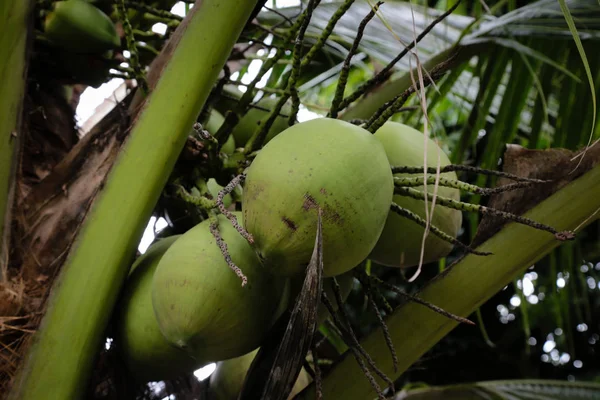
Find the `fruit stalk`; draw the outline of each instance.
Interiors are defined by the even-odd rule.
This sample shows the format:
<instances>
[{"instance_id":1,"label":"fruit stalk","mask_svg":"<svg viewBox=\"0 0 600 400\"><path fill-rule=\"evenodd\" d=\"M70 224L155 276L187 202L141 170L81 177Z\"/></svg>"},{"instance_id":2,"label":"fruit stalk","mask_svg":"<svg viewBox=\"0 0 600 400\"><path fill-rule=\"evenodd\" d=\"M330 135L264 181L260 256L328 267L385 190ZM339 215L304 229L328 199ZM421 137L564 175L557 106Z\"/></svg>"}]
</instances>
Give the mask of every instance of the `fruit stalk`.
<instances>
[{"instance_id":1,"label":"fruit stalk","mask_svg":"<svg viewBox=\"0 0 600 400\"><path fill-rule=\"evenodd\" d=\"M0 2L0 19L3 29L0 38L0 75L3 79L0 89L0 146L0 279L2 282L6 266L2 264L7 258L5 254L8 244L8 239L4 230L4 226L9 226L10 220L9 208L12 203L12 197L11 183L15 168L14 156L17 146L20 124L22 101L24 97L26 70L26 46L28 38L28 16L34 1Z\"/></svg>"},{"instance_id":2,"label":"fruit stalk","mask_svg":"<svg viewBox=\"0 0 600 400\"><path fill-rule=\"evenodd\" d=\"M420 293L419 297L452 313L462 316L468 316L515 278L561 243L546 232L535 230L517 223L511 223L493 237L481 245L478 250L491 252L495 255L483 258L469 254L428 284ZM403 373L429 349L453 329L457 323L415 303L407 303L397 308L387 321L397 353L401 355L398 370L394 369L381 329L375 330L361 343L385 373L392 379L396 379ZM525 214L529 218L566 229L579 231L598 218L591 217L600 206L600 165L563 188ZM346 357L331 371L323 383L323 398L361 399L374 397L374 392L358 366L350 357ZM299 395L296 399L315 399L315 389L313 385Z\"/></svg>"},{"instance_id":3,"label":"fruit stalk","mask_svg":"<svg viewBox=\"0 0 600 400\"><path fill-rule=\"evenodd\" d=\"M8 398L23 400L46 398L50 392L54 398L77 399L83 396L104 336L105 329L123 283L127 275L129 265L145 226L192 127L234 45L258 1L218 0L204 0L197 3L179 29L181 34L156 86L147 99L116 162L86 220L59 277L49 300L46 314L36 334L20 376Z\"/></svg>"}]
</instances>

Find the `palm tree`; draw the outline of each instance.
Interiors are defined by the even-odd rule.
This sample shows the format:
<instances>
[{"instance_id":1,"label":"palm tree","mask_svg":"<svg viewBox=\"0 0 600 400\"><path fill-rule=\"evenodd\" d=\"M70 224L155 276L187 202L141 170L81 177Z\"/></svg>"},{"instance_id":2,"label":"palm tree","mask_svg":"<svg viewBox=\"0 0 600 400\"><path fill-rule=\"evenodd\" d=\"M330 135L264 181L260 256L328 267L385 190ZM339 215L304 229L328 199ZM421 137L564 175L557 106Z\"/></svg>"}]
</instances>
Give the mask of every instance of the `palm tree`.
<instances>
[{"instance_id":1,"label":"palm tree","mask_svg":"<svg viewBox=\"0 0 600 400\"><path fill-rule=\"evenodd\" d=\"M17 2L0 6L6 33L0 40L0 64L5 77L0 108L0 188L2 231L0 301L2 357L7 361L0 371L1 386L11 399L39 398L51 392L59 398L124 396L119 390L137 390L122 379L123 370L110 350L100 351L112 325L112 317L143 230L150 217L165 217L171 223L158 237L182 233L209 217L216 203L199 203L188 182L212 178L225 187L261 149L267 127L258 126L244 150L224 156L222 149L239 117L256 110L276 118L289 97L290 112L325 114L374 129L386 116L424 131L446 151L464 181L462 199L465 216L459 239L472 248L458 247L435 265L426 265L417 282L407 283L403 273L367 261L358 268L371 276L355 281L355 290L379 297L368 282L383 281L384 290L374 309L386 318L383 323L350 301L339 322L320 325L319 333L336 352L319 389L312 383L297 398L314 398L319 390L325 398L382 398L387 378L401 388L410 367L473 313L484 337L489 336L479 308L513 282L526 337L531 334L523 287L524 275L535 264L555 265L550 272L538 272L550 282L557 281L556 257L568 261L572 278L567 285L577 290L591 272L578 268L582 261L597 260L598 162L596 107L600 5L594 0L564 0L464 2L409 2L313 1L281 9L263 8L264 3L208 0L186 5L185 20L171 12L174 1L99 1L91 2L117 25L120 39L109 51L78 53L50 35L49 24L59 2ZM549 381L486 382L467 387L403 390L397 398L429 398L463 390L506 398L516 390L523 396L552 389L567 397L574 393L599 393L596 385ZM129 86L117 105L81 138L74 127L74 110L83 87L99 85L113 78L125 79ZM469 167L513 173L529 179L552 179L550 183L486 197L472 185L491 187L506 184L506 176L472 175ZM593 307L583 293L570 301L556 291L548 294L568 337L574 324L565 320L572 306L590 323ZM577 234L575 241L565 243L542 229L500 219L492 208ZM276 339L261 346L274 354L292 354L301 361L310 349ZM225 112L225 122L208 137L191 129L196 121L206 124L212 108ZM265 381L272 363L265 355L253 370L245 393ZM278 327L306 326L297 318L298 302ZM257 89L274 97L268 108L253 103ZM160 395L186 392L174 381ZM164 35L150 30L156 22L167 25ZM232 84L245 90L235 98L227 88ZM361 345L348 338L353 325ZM303 299L316 308L319 296ZM362 349L371 356L373 364L357 353ZM283 378L294 381L297 373Z\"/></svg>"}]
</instances>

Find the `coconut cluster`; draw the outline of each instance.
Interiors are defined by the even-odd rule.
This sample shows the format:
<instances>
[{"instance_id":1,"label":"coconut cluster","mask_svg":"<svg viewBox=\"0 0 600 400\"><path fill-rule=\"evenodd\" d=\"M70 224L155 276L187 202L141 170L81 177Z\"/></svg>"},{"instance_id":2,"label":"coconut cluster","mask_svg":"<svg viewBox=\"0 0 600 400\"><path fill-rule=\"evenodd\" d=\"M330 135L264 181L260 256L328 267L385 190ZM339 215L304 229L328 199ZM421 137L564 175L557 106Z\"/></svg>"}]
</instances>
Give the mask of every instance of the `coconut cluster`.
<instances>
[{"instance_id":1,"label":"coconut cluster","mask_svg":"<svg viewBox=\"0 0 600 400\"><path fill-rule=\"evenodd\" d=\"M226 372L238 357L250 359L276 321L295 299L301 288L305 272L314 248L319 212L322 217L324 291L333 299L332 277L337 277L343 300L349 295L354 278L352 270L367 258L390 267L409 267L419 263L424 228L389 211L392 201L418 215L425 216L424 203L394 194L394 177L390 165L421 166L426 144L429 166L450 164L448 158L435 143L413 128L394 122L387 122L374 134L358 126L337 119L319 118L274 131L247 170L240 211L233 212L242 229L251 234L252 240L247 240L226 216L219 215L216 220L205 220L183 234L158 241L133 265L119 308L116 342L129 369L141 381L168 379L193 370L212 362L231 361L221 364ZM430 221L450 236L456 236L462 220L460 212L438 208ZM430 235L425 244L425 262L437 260L450 252L452 246ZM438 195L458 199L458 190L439 187ZM243 286L231 266L233 262L247 278L247 284ZM322 305L318 311L318 323L322 323L330 315ZM213 232L216 226L222 241L217 240ZM249 138L238 134L235 138L245 142ZM231 260L223 256L224 247ZM445 177L456 179L452 172Z\"/></svg>"}]
</instances>

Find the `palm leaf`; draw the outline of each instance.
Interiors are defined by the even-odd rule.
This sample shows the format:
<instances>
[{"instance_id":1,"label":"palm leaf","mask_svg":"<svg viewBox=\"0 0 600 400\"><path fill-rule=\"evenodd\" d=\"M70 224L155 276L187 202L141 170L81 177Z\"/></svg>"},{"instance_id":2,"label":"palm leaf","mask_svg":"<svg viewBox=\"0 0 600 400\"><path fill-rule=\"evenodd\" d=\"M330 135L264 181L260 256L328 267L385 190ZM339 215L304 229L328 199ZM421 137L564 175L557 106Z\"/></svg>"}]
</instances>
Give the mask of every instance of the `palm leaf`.
<instances>
[{"instance_id":1,"label":"palm leaf","mask_svg":"<svg viewBox=\"0 0 600 400\"><path fill-rule=\"evenodd\" d=\"M413 390L404 391L397 396L396 400L434 400L439 399L452 400L457 399L468 400L581 400L600 399L600 384L594 383L569 382L554 380L508 380L502 381L476 382L472 384L422 388Z\"/></svg>"}]
</instances>

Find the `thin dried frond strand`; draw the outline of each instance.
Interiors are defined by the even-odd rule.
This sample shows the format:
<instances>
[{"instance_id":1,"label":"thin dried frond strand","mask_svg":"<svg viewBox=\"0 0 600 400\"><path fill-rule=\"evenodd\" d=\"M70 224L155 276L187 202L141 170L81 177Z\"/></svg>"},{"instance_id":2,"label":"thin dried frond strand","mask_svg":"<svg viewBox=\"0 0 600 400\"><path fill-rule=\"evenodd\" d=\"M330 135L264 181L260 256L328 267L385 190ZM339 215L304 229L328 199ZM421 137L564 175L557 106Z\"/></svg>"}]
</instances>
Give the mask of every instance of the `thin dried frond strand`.
<instances>
[{"instance_id":1,"label":"thin dried frond strand","mask_svg":"<svg viewBox=\"0 0 600 400\"><path fill-rule=\"evenodd\" d=\"M439 180L439 186L453 188L485 196L526 188L538 183L536 182L517 182L492 188L485 188L457 180L440 177ZM425 180L423 177L417 177L413 178L407 177L394 177L394 185L400 187L417 187L422 186ZM434 184L436 180L436 176L427 176L427 184Z\"/></svg>"},{"instance_id":2,"label":"thin dried frond strand","mask_svg":"<svg viewBox=\"0 0 600 400\"><path fill-rule=\"evenodd\" d=\"M371 367L389 386L392 391L395 391L393 381L379 369L376 365L374 361L371 357L360 345L355 335L350 323L350 319L344 307L341 292L341 290L336 278L332 276L333 290L336 300L338 304L338 311L342 317L342 320L351 336L352 340L355 344L360 353L361 353Z\"/></svg>"},{"instance_id":3,"label":"thin dried frond strand","mask_svg":"<svg viewBox=\"0 0 600 400\"><path fill-rule=\"evenodd\" d=\"M226 195L232 193L237 185L243 183L246 177L245 174L240 174L231 180L224 188L220 190L217 196L216 202L219 209L221 213L227 217L234 227L250 244L254 244L253 236L240 225L236 217L232 213L228 211L224 205L223 200Z\"/></svg>"},{"instance_id":4,"label":"thin dried frond strand","mask_svg":"<svg viewBox=\"0 0 600 400\"><path fill-rule=\"evenodd\" d=\"M366 26L375 15L379 8L384 3L380 0L363 19L359 25L357 33L354 42L345 59L339 76L335 94L327 117L337 118L338 113L344 94L350 69L350 63L357 50L364 33Z\"/></svg>"},{"instance_id":5,"label":"thin dried frond strand","mask_svg":"<svg viewBox=\"0 0 600 400\"><path fill-rule=\"evenodd\" d=\"M481 256L487 256L492 254L488 252L480 252L461 242L455 238L449 235L431 223L429 226L431 233L443 240L463 249L466 252ZM407 218L425 228L427 224L425 219L407 209L400 207L397 203L392 203L390 207L391 210L401 216ZM423 193L421 198L424 198ZM438 195L437 199L439 199Z\"/></svg>"},{"instance_id":6,"label":"thin dried frond strand","mask_svg":"<svg viewBox=\"0 0 600 400\"><path fill-rule=\"evenodd\" d=\"M293 51L293 62L292 69L288 84L291 100L292 98L292 111L288 121L288 125L291 126L295 123L296 117L299 109L300 101L296 83L301 70L302 50L306 30L312 17L312 12L320 2L320 0L310 0L306 10L306 15L297 34Z\"/></svg>"},{"instance_id":7,"label":"thin dried frond strand","mask_svg":"<svg viewBox=\"0 0 600 400\"><path fill-rule=\"evenodd\" d=\"M559 231L552 227L546 225L521 216L480 205L462 202L441 196L437 196L437 200L440 205L445 207L468 212L477 212L483 215L489 215L498 217L525 225L529 226L535 229L546 231L553 234L557 239L562 241L575 239L574 233L569 231ZM397 194L421 200L424 200L424 193L411 188L406 188L396 187L394 192ZM432 194L428 194L429 199Z\"/></svg>"},{"instance_id":8,"label":"thin dried frond strand","mask_svg":"<svg viewBox=\"0 0 600 400\"><path fill-rule=\"evenodd\" d=\"M374 288L371 282L371 278L364 273L358 274L358 278L362 284L365 289L369 303L371 307L375 313L378 321L382 329L386 343L391 355L393 363L394 371L397 372L398 368L398 359L394 345L390 335L389 330L379 309L377 304L374 299Z\"/></svg>"},{"instance_id":9,"label":"thin dried frond strand","mask_svg":"<svg viewBox=\"0 0 600 400\"><path fill-rule=\"evenodd\" d=\"M381 388L366 365L360 354L355 346L359 342L353 336L352 332L348 333L342 324L325 292L323 291L321 300L333 318L334 324L342 333L342 337L348 346L348 347L352 353L363 373L377 394L379 399L386 400L386 398Z\"/></svg>"},{"instance_id":10,"label":"thin dried frond strand","mask_svg":"<svg viewBox=\"0 0 600 400\"><path fill-rule=\"evenodd\" d=\"M141 89L147 94L148 92L148 86L144 72L140 64L137 49L136 42L134 36L133 29L127 16L127 12L124 0L118 0L116 4L120 19L123 25L127 45L127 49L130 54L129 63L134 72L135 78Z\"/></svg>"},{"instance_id":11,"label":"thin dried frond strand","mask_svg":"<svg viewBox=\"0 0 600 400\"><path fill-rule=\"evenodd\" d=\"M470 325L475 325L475 323L470 320L451 313L416 296L407 293L403 291L395 286L384 281L377 277L373 276L372 275L372 279L378 284L394 292L409 301L411 301L424 306L441 315L447 318L451 319L460 323L464 323Z\"/></svg>"},{"instance_id":12,"label":"thin dried frond strand","mask_svg":"<svg viewBox=\"0 0 600 400\"><path fill-rule=\"evenodd\" d=\"M319 360L317 352L317 344L313 341L311 348L311 352L313 360L314 377L315 381L316 389L316 399L321 400L323 396L322 393L322 378L321 371L319 365Z\"/></svg>"},{"instance_id":13,"label":"thin dried frond strand","mask_svg":"<svg viewBox=\"0 0 600 400\"><path fill-rule=\"evenodd\" d=\"M456 9L462 0L458 0L451 8L439 17L434 20L431 24L427 26L423 32L402 51L376 75L363 84L355 91L347 97L342 100L339 106L339 109L343 109L355 101L364 94L374 87L382 83L389 78L391 70L399 60L400 60L420 42L436 25L442 21Z\"/></svg>"},{"instance_id":14,"label":"thin dried frond strand","mask_svg":"<svg viewBox=\"0 0 600 400\"><path fill-rule=\"evenodd\" d=\"M448 165L440 167L440 173L451 172L468 172L492 176L496 176L520 182L541 183L548 183L552 181L522 177L512 174L499 171L484 169L477 167L462 165ZM393 175L397 173L416 174L423 173L424 167L420 166L415 167L411 166L391 166ZM433 167L427 167L427 173L434 174L436 173L437 169Z\"/></svg>"},{"instance_id":15,"label":"thin dried frond strand","mask_svg":"<svg viewBox=\"0 0 600 400\"><path fill-rule=\"evenodd\" d=\"M227 245L220 234L218 227L219 225L218 220L216 214L212 214L209 218L210 218L210 224L209 226L211 233L215 239L216 243L220 250L227 264L242 281L242 287L246 285L248 280L242 271L232 260L230 255L228 251Z\"/></svg>"}]
</instances>

